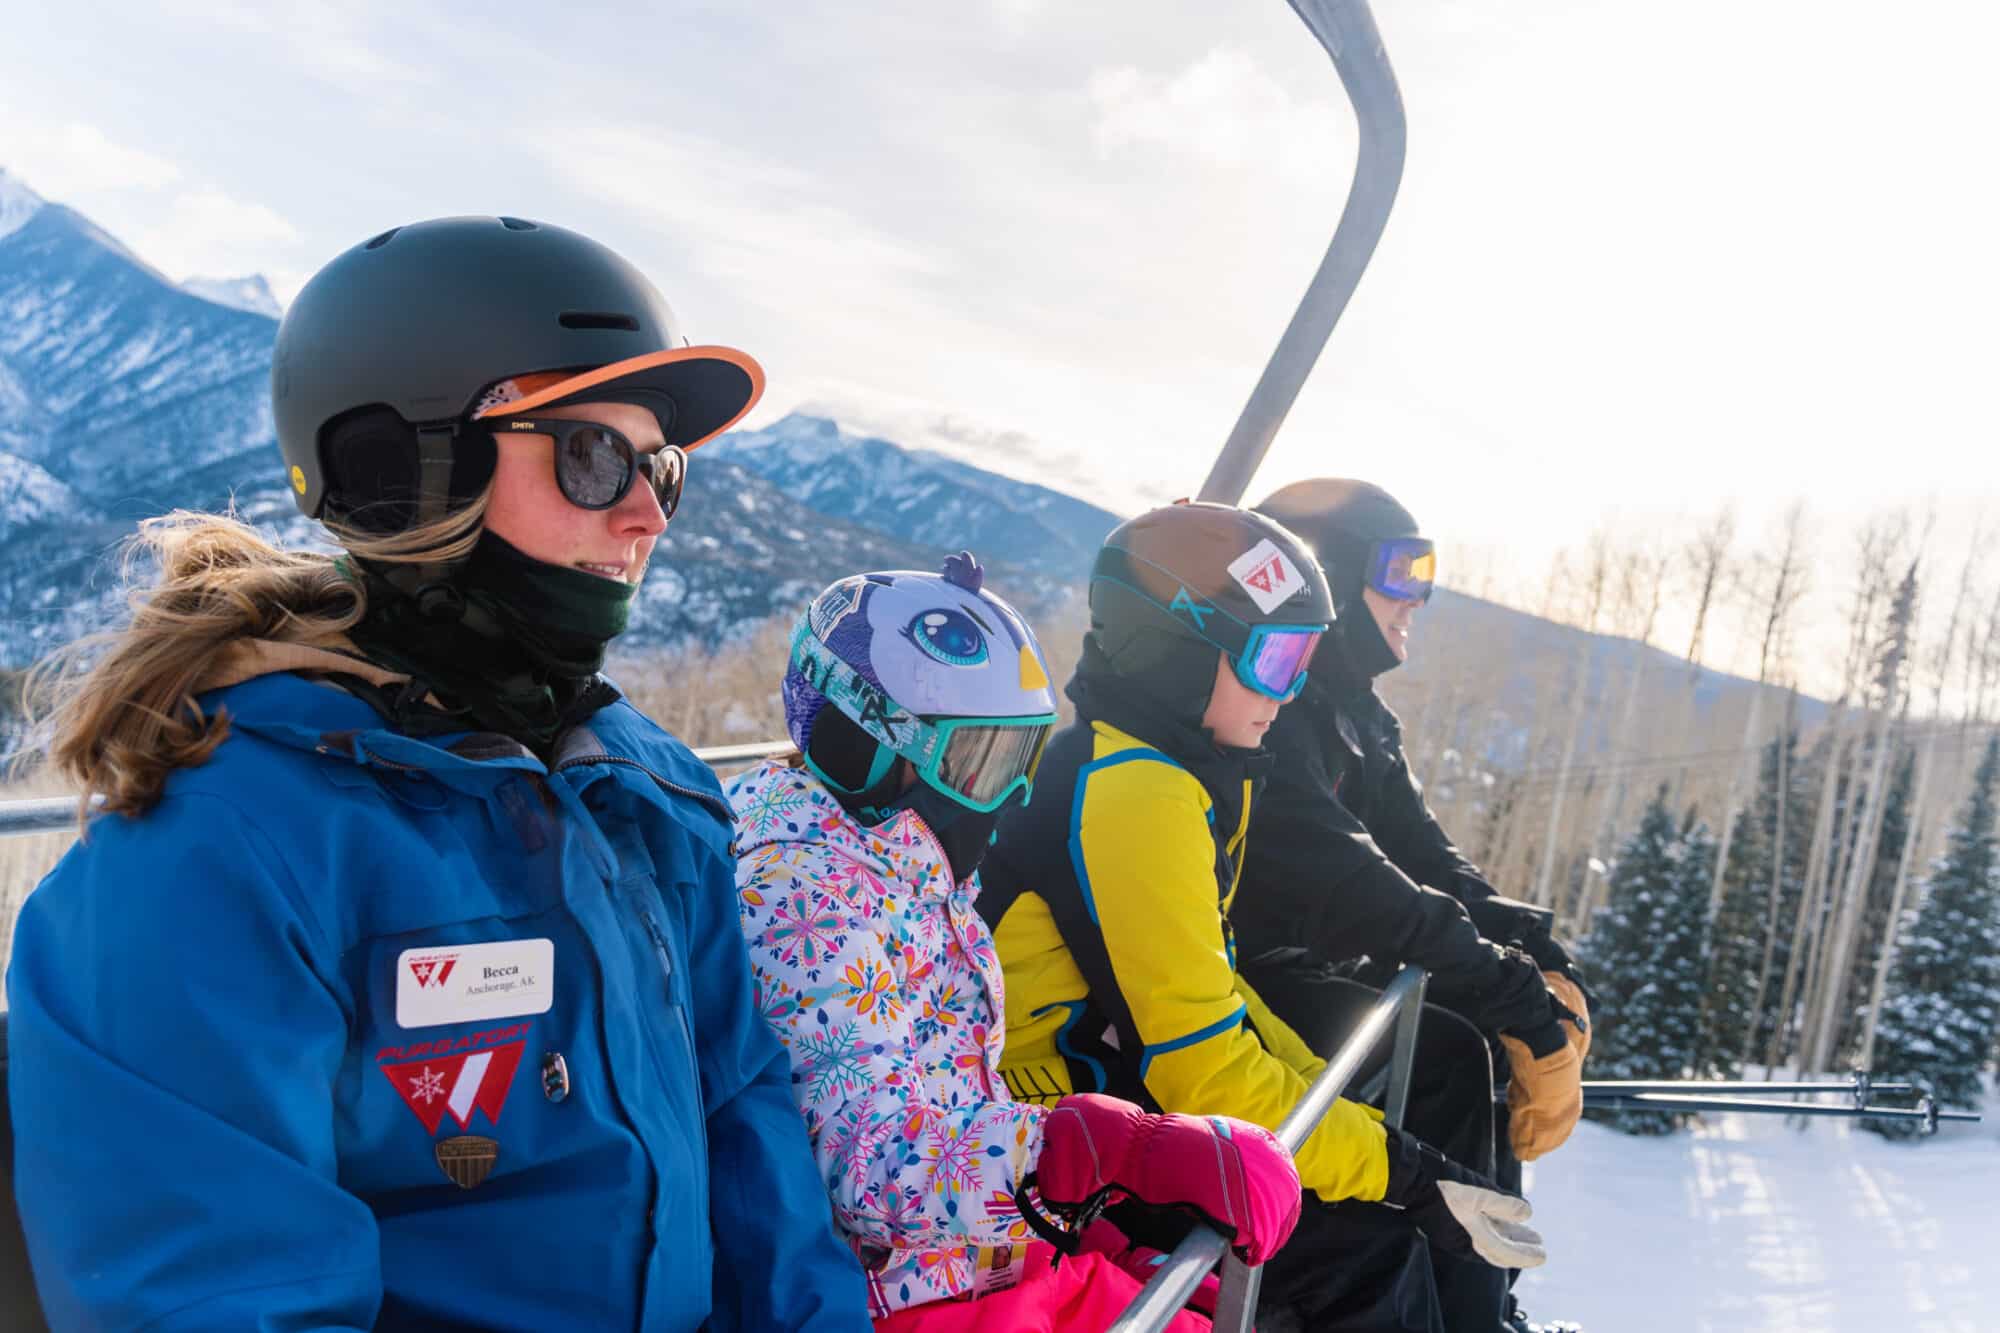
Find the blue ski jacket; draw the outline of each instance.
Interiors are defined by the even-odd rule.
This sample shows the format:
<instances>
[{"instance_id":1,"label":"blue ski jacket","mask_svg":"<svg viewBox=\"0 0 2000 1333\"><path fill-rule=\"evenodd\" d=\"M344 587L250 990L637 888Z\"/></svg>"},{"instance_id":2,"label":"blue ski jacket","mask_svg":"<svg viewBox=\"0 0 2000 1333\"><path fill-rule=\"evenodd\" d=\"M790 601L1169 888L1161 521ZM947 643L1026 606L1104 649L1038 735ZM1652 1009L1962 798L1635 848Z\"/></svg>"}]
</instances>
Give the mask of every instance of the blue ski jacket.
<instances>
[{"instance_id":1,"label":"blue ski jacket","mask_svg":"<svg viewBox=\"0 0 2000 1333\"><path fill-rule=\"evenodd\" d=\"M234 724L207 764L174 773L160 803L141 818L101 817L23 906L8 975L18 1196L39 1290L53 1328L294 1330L352 1328L868 1330L859 1263L838 1239L790 1087L790 1062L757 1011L734 899L729 809L710 770L622 700L567 735L552 766L496 735L417 739L392 731L359 699L291 674L271 674L204 696Z\"/></svg>"}]
</instances>

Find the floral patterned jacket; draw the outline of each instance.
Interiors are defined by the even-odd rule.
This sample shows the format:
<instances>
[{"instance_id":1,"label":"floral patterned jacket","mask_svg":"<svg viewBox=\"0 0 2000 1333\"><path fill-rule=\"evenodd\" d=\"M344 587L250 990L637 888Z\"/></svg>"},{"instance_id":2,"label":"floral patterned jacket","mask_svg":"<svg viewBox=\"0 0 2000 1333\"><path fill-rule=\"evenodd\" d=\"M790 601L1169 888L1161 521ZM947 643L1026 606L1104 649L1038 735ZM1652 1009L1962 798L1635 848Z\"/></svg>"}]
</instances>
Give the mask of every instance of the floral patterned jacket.
<instances>
[{"instance_id":1,"label":"floral patterned jacket","mask_svg":"<svg viewBox=\"0 0 2000 1333\"><path fill-rule=\"evenodd\" d=\"M1015 1187L1039 1156L1043 1108L1011 1101L998 1072L1004 1033L1002 976L990 933L974 909L978 877L955 886L945 854L920 819L907 811L872 829L854 822L809 771L770 760L730 782L726 793L736 812L738 905L761 1013L790 1052L793 1092L806 1121L838 1225L870 1271L873 1314L1012 1285L1022 1272L1031 1235L1014 1202Z\"/></svg>"}]
</instances>

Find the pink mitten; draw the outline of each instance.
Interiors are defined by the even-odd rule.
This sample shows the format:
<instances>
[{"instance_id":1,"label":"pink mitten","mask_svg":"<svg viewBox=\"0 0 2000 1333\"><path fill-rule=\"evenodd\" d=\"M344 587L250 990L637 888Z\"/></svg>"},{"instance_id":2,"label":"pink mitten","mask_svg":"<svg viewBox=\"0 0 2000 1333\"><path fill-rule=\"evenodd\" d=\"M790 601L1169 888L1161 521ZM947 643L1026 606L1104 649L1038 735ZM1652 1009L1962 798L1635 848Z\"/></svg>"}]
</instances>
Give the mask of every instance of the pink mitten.
<instances>
[{"instance_id":1,"label":"pink mitten","mask_svg":"<svg viewBox=\"0 0 2000 1333\"><path fill-rule=\"evenodd\" d=\"M1073 1094L1062 1099L1043 1121L1043 1143L1037 1169L1037 1188L1043 1202L1065 1210L1082 1211L1117 1191L1146 1204L1192 1211L1227 1235L1247 1264L1262 1264L1281 1248L1298 1220L1303 1197L1292 1158L1268 1131L1227 1117L1147 1114L1134 1104L1099 1094Z\"/></svg>"},{"instance_id":2,"label":"pink mitten","mask_svg":"<svg viewBox=\"0 0 2000 1333\"><path fill-rule=\"evenodd\" d=\"M1134 1243L1113 1223L1101 1218L1091 1222L1081 1234L1082 1251L1102 1253L1142 1284L1151 1280L1157 1268L1170 1257L1166 1252ZM1186 1307L1212 1318L1219 1298L1220 1279L1214 1272L1208 1273L1186 1302Z\"/></svg>"}]
</instances>

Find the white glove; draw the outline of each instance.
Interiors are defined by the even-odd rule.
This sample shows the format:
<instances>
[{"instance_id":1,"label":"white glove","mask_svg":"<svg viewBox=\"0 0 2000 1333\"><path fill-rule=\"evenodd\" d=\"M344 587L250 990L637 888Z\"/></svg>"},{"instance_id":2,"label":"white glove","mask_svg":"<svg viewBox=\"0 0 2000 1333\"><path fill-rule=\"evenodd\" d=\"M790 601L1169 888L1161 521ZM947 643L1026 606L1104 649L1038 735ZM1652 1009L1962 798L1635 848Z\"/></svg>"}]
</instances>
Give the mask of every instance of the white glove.
<instances>
[{"instance_id":1,"label":"white glove","mask_svg":"<svg viewBox=\"0 0 2000 1333\"><path fill-rule=\"evenodd\" d=\"M1436 1184L1440 1197L1456 1223L1466 1234L1471 1250L1492 1266L1519 1269L1538 1267L1546 1261L1546 1250L1540 1233L1527 1224L1533 1208L1525 1197L1451 1180L1442 1180Z\"/></svg>"}]
</instances>

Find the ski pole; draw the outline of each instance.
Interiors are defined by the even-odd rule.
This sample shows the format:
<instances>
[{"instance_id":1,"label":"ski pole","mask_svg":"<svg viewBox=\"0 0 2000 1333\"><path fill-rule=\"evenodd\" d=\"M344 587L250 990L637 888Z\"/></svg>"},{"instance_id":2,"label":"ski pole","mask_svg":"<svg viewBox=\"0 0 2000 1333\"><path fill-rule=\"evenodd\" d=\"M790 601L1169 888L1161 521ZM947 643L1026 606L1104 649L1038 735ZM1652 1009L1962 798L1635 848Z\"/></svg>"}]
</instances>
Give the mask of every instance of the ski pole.
<instances>
[{"instance_id":1,"label":"ski pole","mask_svg":"<svg viewBox=\"0 0 2000 1333\"><path fill-rule=\"evenodd\" d=\"M1706 1097L1667 1093L1585 1094L1585 1108L1603 1110L1636 1110L1649 1109L1682 1112L1735 1112L1863 1119L1919 1121L1922 1134L1934 1134L1941 1122L1980 1122L1981 1116L1976 1113L1939 1110L1931 1097L1920 1098L1914 1109L1877 1106L1844 1106L1832 1104L1731 1097Z\"/></svg>"},{"instance_id":2,"label":"ski pole","mask_svg":"<svg viewBox=\"0 0 2000 1333\"><path fill-rule=\"evenodd\" d=\"M1859 1096L1864 1103L1868 1092L1901 1094L1915 1092L1914 1085L1903 1082L1877 1082L1865 1080L1791 1082L1673 1080L1586 1080L1580 1085L1585 1093L1666 1093L1725 1094L1753 1093L1759 1095L1812 1094L1838 1093Z\"/></svg>"}]
</instances>

